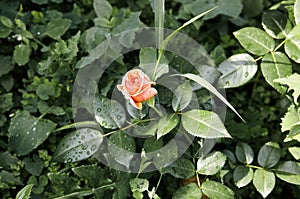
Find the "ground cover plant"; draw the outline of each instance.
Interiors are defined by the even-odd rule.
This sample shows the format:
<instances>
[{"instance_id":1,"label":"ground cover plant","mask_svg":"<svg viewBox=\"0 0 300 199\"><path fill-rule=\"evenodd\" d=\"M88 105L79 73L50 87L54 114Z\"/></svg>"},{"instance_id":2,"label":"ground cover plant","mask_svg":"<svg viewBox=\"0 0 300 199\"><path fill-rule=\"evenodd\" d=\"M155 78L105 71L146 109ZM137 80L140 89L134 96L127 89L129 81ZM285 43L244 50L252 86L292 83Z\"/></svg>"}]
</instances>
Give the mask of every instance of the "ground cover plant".
<instances>
[{"instance_id":1,"label":"ground cover plant","mask_svg":"<svg viewBox=\"0 0 300 199\"><path fill-rule=\"evenodd\" d=\"M281 1L277 0L141 0L137 1L99 0L1 0L0 8L0 198L163 198L300 198L300 110L299 106L300 84L300 0Z\"/></svg>"}]
</instances>

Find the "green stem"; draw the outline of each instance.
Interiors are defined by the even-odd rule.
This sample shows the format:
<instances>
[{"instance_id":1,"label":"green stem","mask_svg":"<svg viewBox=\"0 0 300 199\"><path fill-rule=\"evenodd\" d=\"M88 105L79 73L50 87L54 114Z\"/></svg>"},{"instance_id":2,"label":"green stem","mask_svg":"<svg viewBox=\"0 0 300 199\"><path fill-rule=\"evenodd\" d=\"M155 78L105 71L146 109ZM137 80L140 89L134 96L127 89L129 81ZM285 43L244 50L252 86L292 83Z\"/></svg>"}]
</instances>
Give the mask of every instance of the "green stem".
<instances>
[{"instance_id":1,"label":"green stem","mask_svg":"<svg viewBox=\"0 0 300 199\"><path fill-rule=\"evenodd\" d=\"M154 8L155 20L155 24L156 30L155 28L156 34L156 43L157 49L160 46L163 40L164 31L163 27L164 28L165 10L165 0L155 0L154 3Z\"/></svg>"},{"instance_id":2,"label":"green stem","mask_svg":"<svg viewBox=\"0 0 300 199\"><path fill-rule=\"evenodd\" d=\"M157 191L161 181L163 174L161 172L160 175L157 185L156 184L156 189L155 190Z\"/></svg>"},{"instance_id":3,"label":"green stem","mask_svg":"<svg viewBox=\"0 0 300 199\"><path fill-rule=\"evenodd\" d=\"M156 105L152 106L149 106L161 117L165 116L154 106Z\"/></svg>"},{"instance_id":4,"label":"green stem","mask_svg":"<svg viewBox=\"0 0 300 199\"><path fill-rule=\"evenodd\" d=\"M276 52L282 45L284 45L287 40L288 39L283 40L272 52Z\"/></svg>"}]
</instances>

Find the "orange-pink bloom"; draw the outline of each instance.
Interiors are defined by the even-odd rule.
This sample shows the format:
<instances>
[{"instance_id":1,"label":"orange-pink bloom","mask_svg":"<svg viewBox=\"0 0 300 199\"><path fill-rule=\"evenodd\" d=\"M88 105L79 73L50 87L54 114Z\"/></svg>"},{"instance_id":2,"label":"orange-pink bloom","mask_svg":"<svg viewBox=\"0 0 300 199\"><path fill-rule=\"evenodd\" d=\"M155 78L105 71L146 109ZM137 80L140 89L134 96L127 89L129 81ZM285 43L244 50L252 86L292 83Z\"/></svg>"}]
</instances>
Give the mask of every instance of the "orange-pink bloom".
<instances>
[{"instance_id":1,"label":"orange-pink bloom","mask_svg":"<svg viewBox=\"0 0 300 199\"><path fill-rule=\"evenodd\" d=\"M154 83L156 82L151 82L149 78L142 70L138 69L134 69L129 71L123 76L122 83L121 85L117 85L118 90L120 90L127 100L128 99L129 99L131 104L135 107L139 109L143 108L142 107L142 102L144 102L150 99L156 95L157 94L157 90L151 86L156 84Z\"/></svg>"}]
</instances>

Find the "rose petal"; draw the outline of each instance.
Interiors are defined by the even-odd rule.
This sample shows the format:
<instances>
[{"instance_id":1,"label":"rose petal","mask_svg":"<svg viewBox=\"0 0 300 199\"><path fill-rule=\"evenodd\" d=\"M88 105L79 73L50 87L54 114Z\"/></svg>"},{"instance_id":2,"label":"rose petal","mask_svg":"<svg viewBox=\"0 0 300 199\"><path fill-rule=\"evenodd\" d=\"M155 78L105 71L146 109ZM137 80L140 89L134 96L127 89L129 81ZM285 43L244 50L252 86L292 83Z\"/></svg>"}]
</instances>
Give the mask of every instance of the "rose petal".
<instances>
[{"instance_id":1,"label":"rose petal","mask_svg":"<svg viewBox=\"0 0 300 199\"><path fill-rule=\"evenodd\" d=\"M131 96L134 101L137 102L142 102L147 101L147 100L152 98L153 97L158 93L156 89L154 88L149 87L149 88L146 89L141 93L137 95L133 96Z\"/></svg>"}]
</instances>

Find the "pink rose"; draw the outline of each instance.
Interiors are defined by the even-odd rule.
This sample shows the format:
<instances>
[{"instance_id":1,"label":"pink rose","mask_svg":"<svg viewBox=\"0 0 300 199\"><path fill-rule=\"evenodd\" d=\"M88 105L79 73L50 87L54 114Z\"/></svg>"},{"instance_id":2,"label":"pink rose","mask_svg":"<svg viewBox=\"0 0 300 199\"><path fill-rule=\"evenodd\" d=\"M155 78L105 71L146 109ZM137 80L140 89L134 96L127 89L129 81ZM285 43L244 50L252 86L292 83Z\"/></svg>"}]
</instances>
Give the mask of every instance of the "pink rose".
<instances>
[{"instance_id":1,"label":"pink rose","mask_svg":"<svg viewBox=\"0 0 300 199\"><path fill-rule=\"evenodd\" d=\"M117 85L118 90L120 90L127 100L128 99L129 99L131 104L135 107L139 109L143 108L142 107L142 102L144 102L150 99L156 95L157 94L157 90L151 86L156 84L154 83L156 82L151 82L149 78L142 70L138 69L134 69L129 71L123 76L122 83L121 85Z\"/></svg>"}]
</instances>

